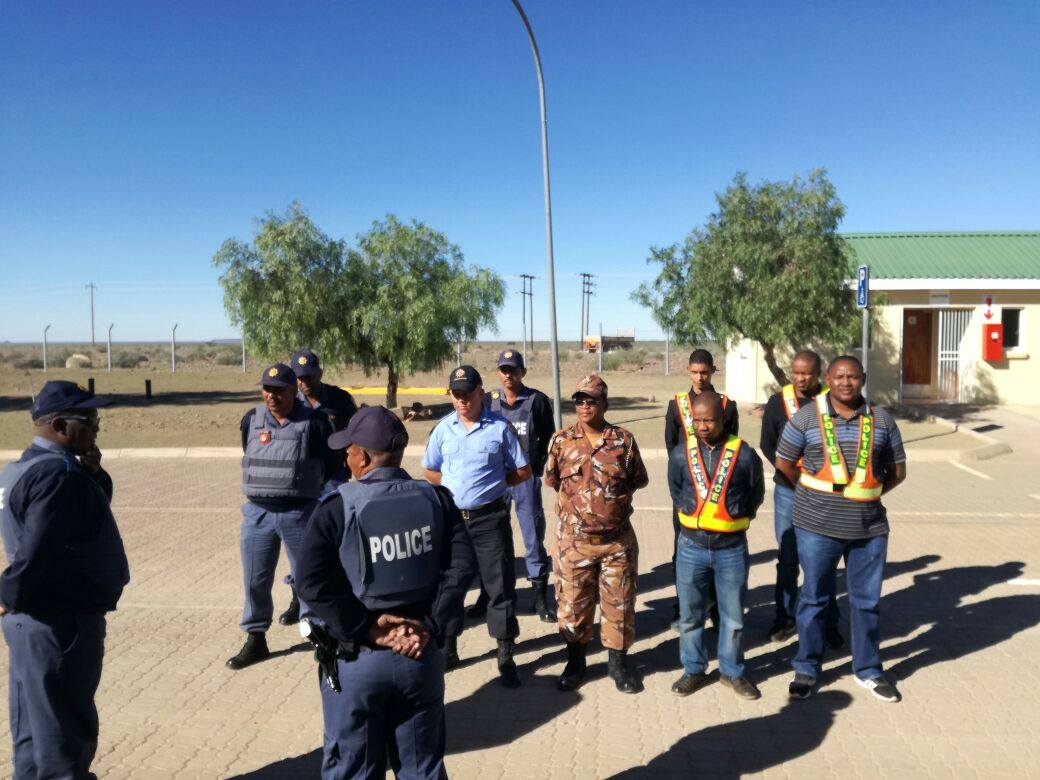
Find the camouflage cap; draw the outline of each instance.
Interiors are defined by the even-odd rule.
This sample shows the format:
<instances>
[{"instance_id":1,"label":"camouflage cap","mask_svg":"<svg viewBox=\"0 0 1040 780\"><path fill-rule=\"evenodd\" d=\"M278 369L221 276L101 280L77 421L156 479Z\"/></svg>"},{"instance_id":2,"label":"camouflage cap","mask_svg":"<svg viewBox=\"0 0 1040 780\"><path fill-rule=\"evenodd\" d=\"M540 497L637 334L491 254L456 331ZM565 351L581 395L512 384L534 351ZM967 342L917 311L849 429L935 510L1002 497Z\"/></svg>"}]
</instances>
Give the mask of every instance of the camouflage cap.
<instances>
[{"instance_id":1,"label":"camouflage cap","mask_svg":"<svg viewBox=\"0 0 1040 780\"><path fill-rule=\"evenodd\" d=\"M581 395L585 395L594 398L603 398L607 397L607 385L603 379L597 374L593 373L585 376L579 380L572 395L572 400Z\"/></svg>"}]
</instances>

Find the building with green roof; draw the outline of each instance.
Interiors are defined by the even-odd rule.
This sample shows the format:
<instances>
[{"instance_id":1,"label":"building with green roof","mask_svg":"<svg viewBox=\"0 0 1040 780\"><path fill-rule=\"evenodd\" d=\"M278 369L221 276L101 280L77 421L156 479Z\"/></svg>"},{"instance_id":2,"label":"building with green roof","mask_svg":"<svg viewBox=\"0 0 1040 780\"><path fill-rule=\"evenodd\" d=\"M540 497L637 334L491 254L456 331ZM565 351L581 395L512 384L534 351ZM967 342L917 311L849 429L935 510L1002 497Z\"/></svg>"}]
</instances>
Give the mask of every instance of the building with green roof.
<instances>
[{"instance_id":1,"label":"building with green roof","mask_svg":"<svg viewBox=\"0 0 1040 780\"><path fill-rule=\"evenodd\" d=\"M868 353L868 391L872 399L886 403L920 400L936 401L1038 403L1040 383L1040 231L844 233L850 256L850 285L861 265L870 267L871 308L876 320ZM727 393L739 400L762 402L777 388L755 344L744 342L733 345L727 356ZM859 345L848 345L851 352L859 355Z\"/></svg>"}]
</instances>

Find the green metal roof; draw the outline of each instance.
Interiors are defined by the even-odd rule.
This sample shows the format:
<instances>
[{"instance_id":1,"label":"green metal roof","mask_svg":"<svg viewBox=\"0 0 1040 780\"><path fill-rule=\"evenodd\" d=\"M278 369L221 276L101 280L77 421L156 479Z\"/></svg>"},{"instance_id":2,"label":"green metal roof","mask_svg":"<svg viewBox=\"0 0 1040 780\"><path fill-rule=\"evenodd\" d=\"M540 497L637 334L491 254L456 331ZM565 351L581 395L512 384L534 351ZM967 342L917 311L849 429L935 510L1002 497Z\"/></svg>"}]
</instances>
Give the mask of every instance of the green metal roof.
<instances>
[{"instance_id":1,"label":"green metal roof","mask_svg":"<svg viewBox=\"0 0 1040 780\"><path fill-rule=\"evenodd\" d=\"M1017 232L930 232L908 233L849 233L842 236L853 251L853 266L869 265L872 278L1001 279L1040 279L1040 232Z\"/></svg>"}]
</instances>

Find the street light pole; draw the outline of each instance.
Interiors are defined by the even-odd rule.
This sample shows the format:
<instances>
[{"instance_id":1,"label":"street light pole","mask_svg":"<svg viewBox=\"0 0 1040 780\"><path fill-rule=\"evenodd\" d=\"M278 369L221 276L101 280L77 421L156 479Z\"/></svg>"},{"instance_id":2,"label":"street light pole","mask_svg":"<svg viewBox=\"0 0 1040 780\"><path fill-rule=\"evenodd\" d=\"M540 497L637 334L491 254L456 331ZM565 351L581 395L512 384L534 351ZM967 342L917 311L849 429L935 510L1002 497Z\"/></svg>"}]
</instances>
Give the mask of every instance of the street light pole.
<instances>
[{"instance_id":1,"label":"street light pole","mask_svg":"<svg viewBox=\"0 0 1040 780\"><path fill-rule=\"evenodd\" d=\"M533 31L519 0L512 0L528 35L534 59L539 90L541 126L541 140L543 163L543 175L546 221L547 285L549 314L554 417L554 423L557 429L562 429L562 410L557 329L551 203L545 89L540 56Z\"/></svg>"},{"instance_id":2,"label":"street light pole","mask_svg":"<svg viewBox=\"0 0 1040 780\"><path fill-rule=\"evenodd\" d=\"M47 334L52 324L49 324L45 326L43 333L43 370L45 373L48 369L48 345Z\"/></svg>"}]
</instances>

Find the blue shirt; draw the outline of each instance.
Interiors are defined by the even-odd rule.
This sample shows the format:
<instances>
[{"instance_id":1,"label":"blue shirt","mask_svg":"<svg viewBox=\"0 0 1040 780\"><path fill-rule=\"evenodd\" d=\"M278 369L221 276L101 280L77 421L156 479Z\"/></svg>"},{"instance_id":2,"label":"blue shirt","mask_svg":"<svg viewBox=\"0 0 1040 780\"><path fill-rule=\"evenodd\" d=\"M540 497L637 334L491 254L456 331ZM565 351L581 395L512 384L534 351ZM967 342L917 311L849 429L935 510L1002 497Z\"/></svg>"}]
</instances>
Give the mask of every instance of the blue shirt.
<instances>
[{"instance_id":1,"label":"blue shirt","mask_svg":"<svg viewBox=\"0 0 1040 780\"><path fill-rule=\"evenodd\" d=\"M498 499L507 491L506 474L529 465L513 427L505 418L484 408L477 422L468 431L455 411L442 420L431 433L423 461L423 468L443 473L441 483L452 492L456 505L461 509L475 509Z\"/></svg>"}]
</instances>

